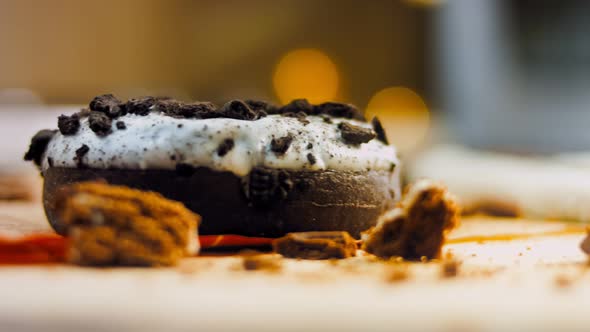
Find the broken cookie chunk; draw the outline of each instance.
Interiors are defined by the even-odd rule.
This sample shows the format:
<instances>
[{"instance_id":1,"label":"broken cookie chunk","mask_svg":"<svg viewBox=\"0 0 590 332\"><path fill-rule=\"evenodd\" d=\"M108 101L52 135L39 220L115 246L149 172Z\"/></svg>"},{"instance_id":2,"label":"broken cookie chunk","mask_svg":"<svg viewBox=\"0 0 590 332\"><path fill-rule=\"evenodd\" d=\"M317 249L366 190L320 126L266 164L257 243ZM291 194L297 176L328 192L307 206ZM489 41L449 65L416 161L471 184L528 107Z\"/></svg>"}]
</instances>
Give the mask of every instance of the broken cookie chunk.
<instances>
[{"instance_id":1,"label":"broken cookie chunk","mask_svg":"<svg viewBox=\"0 0 590 332\"><path fill-rule=\"evenodd\" d=\"M348 232L334 231L319 231L315 232L310 232L290 233L283 237L273 241L273 247L274 251L288 258L295 258L315 260L319 260L337 258L348 258L356 255L357 246L355 241Z\"/></svg>"},{"instance_id":2,"label":"broken cookie chunk","mask_svg":"<svg viewBox=\"0 0 590 332\"><path fill-rule=\"evenodd\" d=\"M454 197L440 184L427 180L420 180L409 187L399 206L389 211L380 217L375 227L365 234L364 250L382 258L389 258L397 256L410 260L419 260L423 257L430 259L438 258L446 238L446 234L458 224L459 216L459 209Z\"/></svg>"},{"instance_id":3,"label":"broken cookie chunk","mask_svg":"<svg viewBox=\"0 0 590 332\"><path fill-rule=\"evenodd\" d=\"M24 157L24 161L33 161L37 166L41 166L41 161L47 147L50 141L57 132L57 130L41 130L35 134L32 138L30 143L29 148Z\"/></svg>"},{"instance_id":4,"label":"broken cookie chunk","mask_svg":"<svg viewBox=\"0 0 590 332\"><path fill-rule=\"evenodd\" d=\"M197 226L201 218L184 207L181 203L168 200L158 193L141 191L122 186L115 186L97 182L84 182L66 186L60 190L54 204L61 220L67 228L70 241L68 260L74 264L101 266L126 265L131 266L163 266L176 264L181 257L197 254L199 247L197 240Z\"/></svg>"},{"instance_id":5,"label":"broken cookie chunk","mask_svg":"<svg viewBox=\"0 0 590 332\"><path fill-rule=\"evenodd\" d=\"M67 116L62 114L58 118L58 128L62 135L66 136L71 135L75 135L79 129L80 127L80 119L78 115L79 114L74 114L71 116Z\"/></svg>"},{"instance_id":6,"label":"broken cookie chunk","mask_svg":"<svg viewBox=\"0 0 590 332\"><path fill-rule=\"evenodd\" d=\"M355 145L359 145L363 143L367 143L376 137L376 133L372 130L350 124L346 122L341 122L338 126L341 132L341 136L343 140L346 144Z\"/></svg>"},{"instance_id":7,"label":"broken cookie chunk","mask_svg":"<svg viewBox=\"0 0 590 332\"><path fill-rule=\"evenodd\" d=\"M283 137L277 138L273 138L271 141L271 151L272 151L277 155L282 155L286 153L286 152L289 148L293 140L293 136L292 135L288 135Z\"/></svg>"}]
</instances>

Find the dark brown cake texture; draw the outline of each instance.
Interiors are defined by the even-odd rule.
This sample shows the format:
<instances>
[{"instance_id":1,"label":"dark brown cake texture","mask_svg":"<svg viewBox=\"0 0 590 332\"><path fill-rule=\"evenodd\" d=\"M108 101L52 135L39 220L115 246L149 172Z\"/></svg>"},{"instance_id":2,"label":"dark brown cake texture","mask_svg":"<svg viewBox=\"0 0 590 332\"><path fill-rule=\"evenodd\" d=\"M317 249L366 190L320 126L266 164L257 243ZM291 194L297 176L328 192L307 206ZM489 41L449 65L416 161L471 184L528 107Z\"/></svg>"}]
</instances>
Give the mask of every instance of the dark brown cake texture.
<instances>
[{"instance_id":1,"label":"dark brown cake texture","mask_svg":"<svg viewBox=\"0 0 590 332\"><path fill-rule=\"evenodd\" d=\"M65 234L66 228L52 205L61 186L87 181L103 180L111 184L158 192L168 199L177 200L203 217L199 229L200 234L236 234L250 236L279 237L291 232L320 231L346 231L358 239L361 232L375 225L378 216L395 205L399 191L397 181L392 178L397 165L392 163L390 169L340 170L285 169L255 166L244 176L184 162L181 155L171 155L170 159L176 163L176 169L163 169L94 168L86 162L92 148L82 142L72 147L75 151L74 166L57 165L46 153L46 147L58 131L43 130L33 137L30 148L25 157L39 166L45 165L41 173L44 177L43 200L49 222L58 233ZM343 143L355 148L374 139L387 145L387 138L377 118L372 121L372 130L353 124L357 121L365 121L363 115L352 105L330 102L314 106L302 98L280 107L262 101L246 100L233 100L219 107L209 102L184 103L170 98L146 97L122 101L110 94L95 97L89 104L89 108L70 116L62 115L58 121L59 135L74 137L83 128L88 128L98 137L107 137L115 132L130 130L127 114L142 117L154 112L173 118L195 121L216 118L236 119L249 122L277 115L296 118L306 127L310 116L322 117L324 123L340 122L333 125ZM280 158L291 147L294 138L292 134L270 140L269 150ZM237 148L233 139L229 138L222 141L215 154L222 159ZM306 147L310 152L302 152L310 168L319 161L313 151L314 145L310 142Z\"/></svg>"}]
</instances>

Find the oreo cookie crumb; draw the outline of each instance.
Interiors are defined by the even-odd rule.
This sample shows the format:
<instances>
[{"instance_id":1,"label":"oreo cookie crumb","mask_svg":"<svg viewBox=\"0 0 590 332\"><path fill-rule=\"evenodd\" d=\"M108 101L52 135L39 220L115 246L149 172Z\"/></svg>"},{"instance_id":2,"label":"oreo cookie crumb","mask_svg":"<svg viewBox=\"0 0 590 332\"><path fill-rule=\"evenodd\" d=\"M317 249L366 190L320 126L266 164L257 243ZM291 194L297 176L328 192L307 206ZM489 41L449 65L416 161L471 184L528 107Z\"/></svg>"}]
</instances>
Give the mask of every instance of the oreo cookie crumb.
<instances>
[{"instance_id":1,"label":"oreo cookie crumb","mask_svg":"<svg viewBox=\"0 0 590 332\"><path fill-rule=\"evenodd\" d=\"M307 155L307 159L311 165L314 165L316 162L317 161L315 156L313 154L309 153Z\"/></svg>"},{"instance_id":2,"label":"oreo cookie crumb","mask_svg":"<svg viewBox=\"0 0 590 332\"><path fill-rule=\"evenodd\" d=\"M354 105L341 103L331 102L327 102L314 106L314 114L325 114L333 117L342 118L355 119L365 121L365 119L361 112L357 109Z\"/></svg>"},{"instance_id":3,"label":"oreo cookie crumb","mask_svg":"<svg viewBox=\"0 0 590 332\"><path fill-rule=\"evenodd\" d=\"M33 161L37 166L41 166L42 157L46 149L48 144L52 138L57 132L57 130L46 130L48 129L37 132L32 138L29 147L28 151L25 153L24 158L25 161Z\"/></svg>"},{"instance_id":4,"label":"oreo cookie crumb","mask_svg":"<svg viewBox=\"0 0 590 332\"><path fill-rule=\"evenodd\" d=\"M263 112L267 114L277 114L279 110L279 107L271 103L265 102L267 101L257 100L244 100L244 101L253 111L258 112Z\"/></svg>"},{"instance_id":5,"label":"oreo cookie crumb","mask_svg":"<svg viewBox=\"0 0 590 332\"><path fill-rule=\"evenodd\" d=\"M338 126L341 132L341 136L346 144L355 145L359 145L363 143L367 143L377 136L373 130L363 128L358 126L352 125L346 122L341 122Z\"/></svg>"},{"instance_id":6,"label":"oreo cookie crumb","mask_svg":"<svg viewBox=\"0 0 590 332\"><path fill-rule=\"evenodd\" d=\"M265 207L283 200L287 198L289 193L293 187L293 183L289 176L285 171L260 167L255 167L244 180L243 183L244 193L247 199L256 207Z\"/></svg>"},{"instance_id":7,"label":"oreo cookie crumb","mask_svg":"<svg viewBox=\"0 0 590 332\"><path fill-rule=\"evenodd\" d=\"M143 97L141 98L131 99L127 101L124 105L124 110L129 113L144 116L149 114L152 107L156 104L157 99L153 97Z\"/></svg>"},{"instance_id":8,"label":"oreo cookie crumb","mask_svg":"<svg viewBox=\"0 0 590 332\"><path fill-rule=\"evenodd\" d=\"M292 112L282 113L282 116L295 118L299 121L304 125L306 125L310 123L311 122L307 119L307 115L305 112L301 111L296 113Z\"/></svg>"},{"instance_id":9,"label":"oreo cookie crumb","mask_svg":"<svg viewBox=\"0 0 590 332\"><path fill-rule=\"evenodd\" d=\"M217 117L216 111L217 107L213 103L207 102L198 102L190 103L186 104L172 99L166 100L161 100L157 102L156 107L162 112L169 116L177 118L186 118L201 119Z\"/></svg>"},{"instance_id":10,"label":"oreo cookie crumb","mask_svg":"<svg viewBox=\"0 0 590 332\"><path fill-rule=\"evenodd\" d=\"M75 155L74 160L76 161L78 168L80 168L84 166L83 163L83 157L88 153L90 149L89 148L86 144L83 144L82 146L75 151Z\"/></svg>"},{"instance_id":11,"label":"oreo cookie crumb","mask_svg":"<svg viewBox=\"0 0 590 332\"><path fill-rule=\"evenodd\" d=\"M89 104L89 110L103 113L111 118L115 118L121 116L119 115L124 115L124 110L122 106L122 102L112 94L104 94L95 97Z\"/></svg>"},{"instance_id":12,"label":"oreo cookie crumb","mask_svg":"<svg viewBox=\"0 0 590 332\"><path fill-rule=\"evenodd\" d=\"M105 114L100 112L92 111L89 116L89 121L88 119L90 129L98 135L103 136L110 134L111 130L112 120Z\"/></svg>"},{"instance_id":13,"label":"oreo cookie crumb","mask_svg":"<svg viewBox=\"0 0 590 332\"><path fill-rule=\"evenodd\" d=\"M396 166L396 165L395 163L391 163L390 165L389 172L393 172L395 170Z\"/></svg>"},{"instance_id":14,"label":"oreo cookie crumb","mask_svg":"<svg viewBox=\"0 0 590 332\"><path fill-rule=\"evenodd\" d=\"M250 121L258 119L260 114L254 111L244 102L240 100L232 100L224 105L219 111L219 114L221 117L242 120L250 120Z\"/></svg>"},{"instance_id":15,"label":"oreo cookie crumb","mask_svg":"<svg viewBox=\"0 0 590 332\"><path fill-rule=\"evenodd\" d=\"M280 108L280 113L284 114L285 113L295 113L302 112L309 115L313 114L314 110L313 104L312 106L307 99L296 99L294 100Z\"/></svg>"},{"instance_id":16,"label":"oreo cookie crumb","mask_svg":"<svg viewBox=\"0 0 590 332\"><path fill-rule=\"evenodd\" d=\"M278 155L282 155L286 153L286 152L289 148L293 140L293 136L289 134L287 136L279 138L275 138L271 140L271 151Z\"/></svg>"},{"instance_id":17,"label":"oreo cookie crumb","mask_svg":"<svg viewBox=\"0 0 590 332\"><path fill-rule=\"evenodd\" d=\"M126 128L126 124L122 121L117 121L116 124L116 128L120 130L125 130Z\"/></svg>"},{"instance_id":18,"label":"oreo cookie crumb","mask_svg":"<svg viewBox=\"0 0 590 332\"><path fill-rule=\"evenodd\" d=\"M217 152L218 156L222 157L226 155L230 150L232 150L235 144L233 139L229 138L227 139L225 139L219 146L217 150Z\"/></svg>"},{"instance_id":19,"label":"oreo cookie crumb","mask_svg":"<svg viewBox=\"0 0 590 332\"><path fill-rule=\"evenodd\" d=\"M78 119L82 119L85 118L89 116L91 112L89 108L82 108L82 109L74 114L80 118Z\"/></svg>"},{"instance_id":20,"label":"oreo cookie crumb","mask_svg":"<svg viewBox=\"0 0 590 332\"><path fill-rule=\"evenodd\" d=\"M380 121L377 117L374 117L371 122L374 131L375 131L377 139L387 145L389 145L387 137L384 129Z\"/></svg>"},{"instance_id":21,"label":"oreo cookie crumb","mask_svg":"<svg viewBox=\"0 0 590 332\"><path fill-rule=\"evenodd\" d=\"M80 127L80 120L78 115L74 114L70 116L64 115L63 114L58 117L58 127L61 134L65 136L70 135L75 135L79 129Z\"/></svg>"},{"instance_id":22,"label":"oreo cookie crumb","mask_svg":"<svg viewBox=\"0 0 590 332\"><path fill-rule=\"evenodd\" d=\"M196 169L192 165L184 163L178 163L175 168L176 173L181 176L191 176L195 173Z\"/></svg>"},{"instance_id":23,"label":"oreo cookie crumb","mask_svg":"<svg viewBox=\"0 0 590 332\"><path fill-rule=\"evenodd\" d=\"M333 122L331 118L327 116L322 116L322 118L325 123L332 124Z\"/></svg>"},{"instance_id":24,"label":"oreo cookie crumb","mask_svg":"<svg viewBox=\"0 0 590 332\"><path fill-rule=\"evenodd\" d=\"M313 144L312 143L308 143L306 147L308 150L313 148Z\"/></svg>"}]
</instances>

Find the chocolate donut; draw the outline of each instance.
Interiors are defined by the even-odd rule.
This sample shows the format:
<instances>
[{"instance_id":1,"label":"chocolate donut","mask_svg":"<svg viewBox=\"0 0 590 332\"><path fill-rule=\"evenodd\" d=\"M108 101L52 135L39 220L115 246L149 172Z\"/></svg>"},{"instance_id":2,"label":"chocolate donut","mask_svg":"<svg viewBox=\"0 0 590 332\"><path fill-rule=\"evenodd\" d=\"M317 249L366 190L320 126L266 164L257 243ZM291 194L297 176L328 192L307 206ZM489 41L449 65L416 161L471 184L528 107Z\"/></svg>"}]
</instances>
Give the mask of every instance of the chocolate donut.
<instances>
[{"instance_id":1,"label":"chocolate donut","mask_svg":"<svg viewBox=\"0 0 590 332\"><path fill-rule=\"evenodd\" d=\"M59 131L43 130L34 137L25 159L33 161L39 166L44 177L43 202L49 222L58 233L65 233L64 225L60 221L52 203L57 189L66 184L94 179L103 179L110 183L159 192L168 198L179 201L203 217L198 233L278 237L290 232L336 230L349 232L358 239L361 232L375 225L378 215L395 204L400 195L399 178L399 164L395 148L388 144L381 126L376 120L368 124L356 109L350 105L335 103L312 105L301 99L279 108L260 101L232 101L221 107L208 103L184 103L170 99L149 97L122 102L110 94L95 98L90 104L90 110L59 118Z\"/></svg>"}]
</instances>

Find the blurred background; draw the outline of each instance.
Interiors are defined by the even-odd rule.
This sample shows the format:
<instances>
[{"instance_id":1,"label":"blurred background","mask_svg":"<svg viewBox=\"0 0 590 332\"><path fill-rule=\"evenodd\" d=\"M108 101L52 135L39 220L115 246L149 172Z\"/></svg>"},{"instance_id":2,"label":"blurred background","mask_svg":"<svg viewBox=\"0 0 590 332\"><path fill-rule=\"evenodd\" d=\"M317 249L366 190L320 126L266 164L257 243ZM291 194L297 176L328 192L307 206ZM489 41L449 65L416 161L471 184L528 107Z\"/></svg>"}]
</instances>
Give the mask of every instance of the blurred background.
<instances>
[{"instance_id":1,"label":"blurred background","mask_svg":"<svg viewBox=\"0 0 590 332\"><path fill-rule=\"evenodd\" d=\"M513 152L536 153L584 150L590 146L590 113L586 111L590 102L590 41L590 2L585 1L385 0L360 1L356 0L235 0L213 1L164 0L94 1L56 0L52 1L0 0L0 129L4 138L0 146L5 153L4 162L19 161L29 138L42 125L55 127L55 115L87 103L96 95L111 92L122 98L144 95L167 95L187 100L211 100L220 104L232 98L261 98L281 104L302 96L313 102L333 100L356 104L370 116L378 114L389 130L390 140L398 145L401 153L410 155L433 143L454 142L474 147Z\"/></svg>"}]
</instances>

